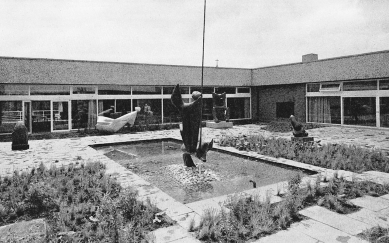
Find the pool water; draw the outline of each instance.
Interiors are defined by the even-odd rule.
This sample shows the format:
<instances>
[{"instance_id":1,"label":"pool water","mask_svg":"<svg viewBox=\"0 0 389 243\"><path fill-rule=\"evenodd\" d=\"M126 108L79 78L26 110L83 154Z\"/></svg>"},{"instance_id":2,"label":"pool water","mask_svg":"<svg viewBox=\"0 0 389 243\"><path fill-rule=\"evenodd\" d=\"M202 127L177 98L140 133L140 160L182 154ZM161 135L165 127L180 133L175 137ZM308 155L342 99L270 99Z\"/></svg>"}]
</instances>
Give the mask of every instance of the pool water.
<instances>
[{"instance_id":1,"label":"pool water","mask_svg":"<svg viewBox=\"0 0 389 243\"><path fill-rule=\"evenodd\" d=\"M213 151L209 151L207 155L207 162L202 163L192 156L194 162L200 164L200 170L197 168L194 170L184 167L181 148L181 143L174 141L153 141L151 142L143 142L111 145L95 147L95 149L103 152L106 156L119 163L182 203L188 203L219 196L239 192L253 188L253 184L250 180L254 181L257 187L276 183L287 180L297 173L309 174L294 169L281 167L268 163L246 159L221 152Z\"/></svg>"}]
</instances>

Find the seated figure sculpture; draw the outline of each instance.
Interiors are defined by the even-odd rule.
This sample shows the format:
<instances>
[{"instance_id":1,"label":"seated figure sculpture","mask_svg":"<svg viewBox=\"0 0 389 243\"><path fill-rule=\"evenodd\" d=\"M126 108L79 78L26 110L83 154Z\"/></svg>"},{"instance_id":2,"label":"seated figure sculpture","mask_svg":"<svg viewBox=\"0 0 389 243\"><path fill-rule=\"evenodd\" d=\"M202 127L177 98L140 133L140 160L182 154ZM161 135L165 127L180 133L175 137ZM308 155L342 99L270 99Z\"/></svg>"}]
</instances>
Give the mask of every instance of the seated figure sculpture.
<instances>
[{"instance_id":1,"label":"seated figure sculpture","mask_svg":"<svg viewBox=\"0 0 389 243\"><path fill-rule=\"evenodd\" d=\"M139 109L119 117L115 119L111 118L110 119L110 114L112 114L114 110L111 106L111 108L102 112L98 114L96 128L98 130L101 132L110 133L114 133L118 131L128 123L131 126L133 126Z\"/></svg>"},{"instance_id":2,"label":"seated figure sculpture","mask_svg":"<svg viewBox=\"0 0 389 243\"><path fill-rule=\"evenodd\" d=\"M12 135L12 150L25 150L29 149L28 138L28 131L23 121L18 121L15 126Z\"/></svg>"},{"instance_id":3,"label":"seated figure sculpture","mask_svg":"<svg viewBox=\"0 0 389 243\"><path fill-rule=\"evenodd\" d=\"M172 92L171 99L172 103L180 112L182 119L182 124L180 124L180 131L183 142L181 148L184 153L183 155L184 165L188 167L196 167L191 157L191 154L195 154L195 156L203 162L206 162L206 155L209 149L211 149L213 145L213 139L210 143L201 142L199 141L200 135L201 112L202 106L202 94L197 91L192 92L192 97L194 101L190 103L185 103L183 102L180 90L178 83Z\"/></svg>"},{"instance_id":4,"label":"seated figure sculpture","mask_svg":"<svg viewBox=\"0 0 389 243\"><path fill-rule=\"evenodd\" d=\"M308 137L308 133L305 130L301 122L298 122L295 117L296 116L291 115L290 117L290 121L293 129L293 133L294 137Z\"/></svg>"},{"instance_id":5,"label":"seated figure sculpture","mask_svg":"<svg viewBox=\"0 0 389 243\"><path fill-rule=\"evenodd\" d=\"M212 112L213 118L215 123L219 123L221 121L229 121L229 109L226 105L226 94L225 92L221 94L212 93L213 101L213 108Z\"/></svg>"}]
</instances>

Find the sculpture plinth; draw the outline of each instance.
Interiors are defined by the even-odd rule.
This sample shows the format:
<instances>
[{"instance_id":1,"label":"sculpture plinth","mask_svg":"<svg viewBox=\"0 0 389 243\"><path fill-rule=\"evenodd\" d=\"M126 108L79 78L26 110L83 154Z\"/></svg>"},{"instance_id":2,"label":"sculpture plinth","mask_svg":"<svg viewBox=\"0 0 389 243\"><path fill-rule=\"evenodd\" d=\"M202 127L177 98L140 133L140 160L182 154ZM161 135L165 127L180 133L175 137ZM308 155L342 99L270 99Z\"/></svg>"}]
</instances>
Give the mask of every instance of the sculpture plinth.
<instances>
[{"instance_id":1,"label":"sculpture plinth","mask_svg":"<svg viewBox=\"0 0 389 243\"><path fill-rule=\"evenodd\" d=\"M206 122L206 127L217 129L222 129L231 128L233 127L233 123L231 122L221 121L217 123L215 122Z\"/></svg>"},{"instance_id":2,"label":"sculpture plinth","mask_svg":"<svg viewBox=\"0 0 389 243\"><path fill-rule=\"evenodd\" d=\"M23 121L18 121L15 126L12 135L12 150L25 150L29 149L28 138L28 131Z\"/></svg>"}]
</instances>

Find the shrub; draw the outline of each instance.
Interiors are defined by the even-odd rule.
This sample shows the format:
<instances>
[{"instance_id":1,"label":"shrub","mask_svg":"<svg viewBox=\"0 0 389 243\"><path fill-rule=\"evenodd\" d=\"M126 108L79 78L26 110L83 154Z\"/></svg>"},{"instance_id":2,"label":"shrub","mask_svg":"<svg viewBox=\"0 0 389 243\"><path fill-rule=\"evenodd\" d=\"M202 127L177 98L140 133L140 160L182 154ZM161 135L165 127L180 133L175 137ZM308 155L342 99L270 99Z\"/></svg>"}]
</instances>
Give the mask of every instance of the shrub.
<instances>
[{"instance_id":1,"label":"shrub","mask_svg":"<svg viewBox=\"0 0 389 243\"><path fill-rule=\"evenodd\" d=\"M48 242L57 242L57 233L62 232L68 232L63 235L60 242L117 242L121 241L139 242L143 240L146 233L162 226L171 225L172 221L167 221L164 217L160 224L152 223L158 209L149 202L140 202L136 200L136 193L128 190L123 190L117 182L109 176L105 175L105 166L100 163L90 163L77 166L72 165L57 168L53 166L48 170L42 164L36 169L32 169L30 173L15 173L13 177L0 178L0 226L22 220L28 220L41 217L45 217L48 224Z\"/></svg>"},{"instance_id":2,"label":"shrub","mask_svg":"<svg viewBox=\"0 0 389 243\"><path fill-rule=\"evenodd\" d=\"M373 170L385 172L389 172L389 158L386 153L379 150L372 150L351 145L326 144L322 145L305 143L298 143L282 138L268 138L258 135L254 135L235 137L223 135L220 139L219 146L227 146L234 147L240 150L251 151L257 152L261 154L276 157L282 157L300 162L337 170L347 170L355 172L359 172Z\"/></svg>"}]
</instances>

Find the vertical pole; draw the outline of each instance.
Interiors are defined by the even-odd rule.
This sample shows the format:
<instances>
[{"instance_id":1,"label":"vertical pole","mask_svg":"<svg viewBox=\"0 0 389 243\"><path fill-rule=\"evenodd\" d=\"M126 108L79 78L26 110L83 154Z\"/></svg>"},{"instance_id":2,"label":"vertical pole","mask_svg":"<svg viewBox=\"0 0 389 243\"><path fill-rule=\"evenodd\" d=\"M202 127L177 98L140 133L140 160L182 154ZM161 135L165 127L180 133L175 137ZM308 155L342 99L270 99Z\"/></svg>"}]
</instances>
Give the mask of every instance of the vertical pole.
<instances>
[{"instance_id":1,"label":"vertical pole","mask_svg":"<svg viewBox=\"0 0 389 243\"><path fill-rule=\"evenodd\" d=\"M204 0L204 11L203 28L203 35L202 52L202 65L201 72L202 70L201 79L201 93L202 105L200 115L200 138L199 143L201 146L202 140L202 119L203 101L203 89L204 71L204 58L205 40L205 29L206 11L206 0Z\"/></svg>"}]
</instances>

